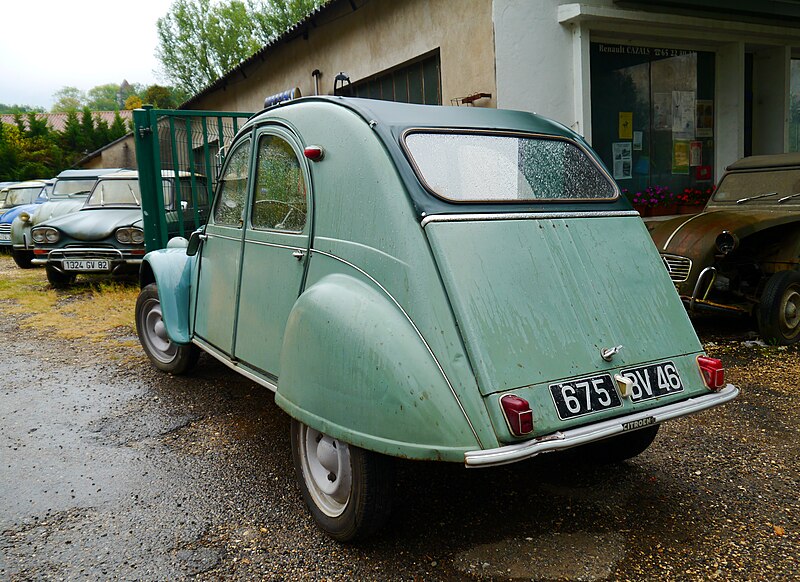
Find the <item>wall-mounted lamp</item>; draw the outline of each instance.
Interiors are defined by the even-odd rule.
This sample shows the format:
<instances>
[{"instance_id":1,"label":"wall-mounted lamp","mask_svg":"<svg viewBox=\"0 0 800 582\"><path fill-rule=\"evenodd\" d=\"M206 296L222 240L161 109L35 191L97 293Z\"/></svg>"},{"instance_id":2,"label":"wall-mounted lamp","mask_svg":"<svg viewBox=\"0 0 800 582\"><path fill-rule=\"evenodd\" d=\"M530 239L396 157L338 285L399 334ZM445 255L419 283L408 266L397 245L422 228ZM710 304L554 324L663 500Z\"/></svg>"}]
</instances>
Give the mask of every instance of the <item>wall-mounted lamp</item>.
<instances>
[{"instance_id":1,"label":"wall-mounted lamp","mask_svg":"<svg viewBox=\"0 0 800 582\"><path fill-rule=\"evenodd\" d=\"M315 95L319 95L319 80L322 75L322 72L318 69L316 69L311 73L314 78L314 83Z\"/></svg>"},{"instance_id":2,"label":"wall-mounted lamp","mask_svg":"<svg viewBox=\"0 0 800 582\"><path fill-rule=\"evenodd\" d=\"M334 94L336 94L337 89L341 88L343 89L346 85L350 85L350 79L348 75L343 72L336 75L334 82Z\"/></svg>"}]
</instances>

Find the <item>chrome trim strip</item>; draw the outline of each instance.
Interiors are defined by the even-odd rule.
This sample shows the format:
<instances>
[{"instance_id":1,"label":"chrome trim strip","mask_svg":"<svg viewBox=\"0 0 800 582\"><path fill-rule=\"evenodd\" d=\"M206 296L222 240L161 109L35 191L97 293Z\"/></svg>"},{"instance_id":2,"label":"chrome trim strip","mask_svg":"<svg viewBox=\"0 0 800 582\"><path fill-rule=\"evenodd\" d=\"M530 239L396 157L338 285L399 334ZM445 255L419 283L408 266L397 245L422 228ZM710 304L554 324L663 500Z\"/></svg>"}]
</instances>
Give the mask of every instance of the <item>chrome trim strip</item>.
<instances>
[{"instance_id":1,"label":"chrome trim strip","mask_svg":"<svg viewBox=\"0 0 800 582\"><path fill-rule=\"evenodd\" d=\"M264 242L255 240L245 239L245 244L254 244L264 246L284 249L291 250L299 250L306 251L308 247L302 247L286 245L275 243Z\"/></svg>"},{"instance_id":2,"label":"chrome trim strip","mask_svg":"<svg viewBox=\"0 0 800 582\"><path fill-rule=\"evenodd\" d=\"M665 242L662 250L666 251L669 245L673 239L681 229L692 221L704 215L707 215L715 211L713 211L704 213L702 212L691 217L677 227Z\"/></svg>"},{"instance_id":3,"label":"chrome trim strip","mask_svg":"<svg viewBox=\"0 0 800 582\"><path fill-rule=\"evenodd\" d=\"M240 242L242 241L242 237L241 236L237 237L231 237L224 235L205 232L207 233L205 233L208 238L218 238L232 241L236 242Z\"/></svg>"},{"instance_id":4,"label":"chrome trim strip","mask_svg":"<svg viewBox=\"0 0 800 582\"><path fill-rule=\"evenodd\" d=\"M731 383L721 390L658 408L646 410L588 425L555 433L527 441L486 450L470 451L465 454L465 466L471 468L497 466L527 459L542 453L561 450L607 438L624 432L623 425L653 417L656 424L702 411L725 403L734 399L739 393L739 389Z\"/></svg>"},{"instance_id":5,"label":"chrome trim strip","mask_svg":"<svg viewBox=\"0 0 800 582\"><path fill-rule=\"evenodd\" d=\"M63 248L51 250L48 254L48 259L53 260L61 260L71 258L71 253L85 253L87 254L92 253L98 255L108 255L110 256L108 260L125 260L125 255L121 250L107 247L65 247Z\"/></svg>"},{"instance_id":6,"label":"chrome trim strip","mask_svg":"<svg viewBox=\"0 0 800 582\"><path fill-rule=\"evenodd\" d=\"M210 355L238 373L273 392L277 392L277 386L255 374L236 362L231 360L229 357L200 338L194 337L191 341Z\"/></svg>"},{"instance_id":7,"label":"chrome trim strip","mask_svg":"<svg viewBox=\"0 0 800 582\"><path fill-rule=\"evenodd\" d=\"M475 439L479 446L483 446L479 436L454 388L446 374L442 366L428 343L419 329L412 320L410 316L393 296L389 293L387 289L365 271L359 267L342 258L332 254L315 249L310 249L310 254L320 254L327 257L341 262L357 271L374 283L395 305L403 314L423 343L437 367L450 390L470 428Z\"/></svg>"},{"instance_id":8,"label":"chrome trim strip","mask_svg":"<svg viewBox=\"0 0 800 582\"><path fill-rule=\"evenodd\" d=\"M627 210L625 211L612 211L590 212L583 211L573 212L543 212L539 213L531 212L505 213L477 213L455 214L432 215L424 218L420 224L423 228L428 224L434 222L450 222L504 220L533 220L540 219L544 220L555 219L583 218L640 216L638 212L634 210Z\"/></svg>"}]
</instances>

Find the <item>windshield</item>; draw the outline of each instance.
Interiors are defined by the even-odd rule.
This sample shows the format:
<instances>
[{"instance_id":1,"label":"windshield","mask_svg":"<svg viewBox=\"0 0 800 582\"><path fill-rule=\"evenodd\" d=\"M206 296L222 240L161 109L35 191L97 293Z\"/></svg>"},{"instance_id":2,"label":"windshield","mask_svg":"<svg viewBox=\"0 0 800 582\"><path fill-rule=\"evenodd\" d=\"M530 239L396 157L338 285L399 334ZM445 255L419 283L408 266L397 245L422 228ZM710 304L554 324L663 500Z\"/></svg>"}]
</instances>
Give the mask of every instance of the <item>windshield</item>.
<instances>
[{"instance_id":1,"label":"windshield","mask_svg":"<svg viewBox=\"0 0 800 582\"><path fill-rule=\"evenodd\" d=\"M137 179L110 179L108 180L100 180L95 187L85 205L85 208L91 207L114 206L124 205L127 206L141 206L141 197L139 187L139 183Z\"/></svg>"},{"instance_id":2,"label":"windshield","mask_svg":"<svg viewBox=\"0 0 800 582\"><path fill-rule=\"evenodd\" d=\"M68 180L60 179L56 181L53 191L53 197L67 197L72 194L80 192L88 193L92 188L96 182L96 178L88 178L90 179L74 180Z\"/></svg>"},{"instance_id":3,"label":"windshield","mask_svg":"<svg viewBox=\"0 0 800 582\"><path fill-rule=\"evenodd\" d=\"M606 200L617 198L617 190L605 172L581 149L572 143L562 139L505 135L438 133L411 133L406 136L405 143L419 176L428 189L440 197L455 202L517 202L540 201Z\"/></svg>"},{"instance_id":4,"label":"windshield","mask_svg":"<svg viewBox=\"0 0 800 582\"><path fill-rule=\"evenodd\" d=\"M786 199L781 205L788 204L800 204L800 169L770 169L752 172L730 173L724 176L713 197L714 202L735 202L745 199L750 199L742 203L751 205L760 204L778 204L782 198L798 194L798 196Z\"/></svg>"},{"instance_id":5,"label":"windshield","mask_svg":"<svg viewBox=\"0 0 800 582\"><path fill-rule=\"evenodd\" d=\"M10 189L7 197L3 206L6 207L12 207L32 203L37 197L42 190L42 186L36 186L34 187L20 188Z\"/></svg>"},{"instance_id":6,"label":"windshield","mask_svg":"<svg viewBox=\"0 0 800 582\"><path fill-rule=\"evenodd\" d=\"M196 200L200 208L208 207L208 196L205 179L200 177L195 176L194 180L195 186L195 195L192 194L192 180L185 178L179 179L181 208L185 210L190 208L194 208L194 201ZM175 194L174 185L175 180L172 178L166 178L162 180L162 186L164 198L164 206L166 210L177 210L176 198Z\"/></svg>"}]
</instances>

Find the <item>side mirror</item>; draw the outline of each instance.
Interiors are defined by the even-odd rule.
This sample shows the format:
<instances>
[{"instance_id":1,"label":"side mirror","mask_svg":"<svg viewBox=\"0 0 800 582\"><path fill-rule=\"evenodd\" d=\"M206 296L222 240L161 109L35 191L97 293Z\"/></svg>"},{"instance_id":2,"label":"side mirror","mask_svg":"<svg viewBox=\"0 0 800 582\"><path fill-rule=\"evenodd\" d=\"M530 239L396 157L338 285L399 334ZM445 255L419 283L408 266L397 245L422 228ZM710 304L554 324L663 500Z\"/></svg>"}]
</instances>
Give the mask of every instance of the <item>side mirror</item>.
<instances>
[{"instance_id":1,"label":"side mirror","mask_svg":"<svg viewBox=\"0 0 800 582\"><path fill-rule=\"evenodd\" d=\"M198 251L203 240L207 238L206 237L202 228L192 232L189 239L188 245L186 248L186 253L188 256L192 256L196 255Z\"/></svg>"}]
</instances>

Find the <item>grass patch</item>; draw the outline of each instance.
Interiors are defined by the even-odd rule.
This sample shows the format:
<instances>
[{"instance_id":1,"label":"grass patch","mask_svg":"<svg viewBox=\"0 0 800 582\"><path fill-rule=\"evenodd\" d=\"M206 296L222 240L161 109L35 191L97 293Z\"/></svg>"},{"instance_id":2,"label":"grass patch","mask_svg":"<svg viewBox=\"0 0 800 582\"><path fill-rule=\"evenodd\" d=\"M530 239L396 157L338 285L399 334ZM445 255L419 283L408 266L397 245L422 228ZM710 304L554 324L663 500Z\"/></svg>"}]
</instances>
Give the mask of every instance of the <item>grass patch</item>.
<instances>
[{"instance_id":1,"label":"grass patch","mask_svg":"<svg viewBox=\"0 0 800 582\"><path fill-rule=\"evenodd\" d=\"M17 269L9 255L0 255L0 304L4 313L21 316L20 327L29 329L46 330L64 339L85 339L96 342L105 340L111 333L135 334L134 310L138 289L135 285L106 280L80 278L76 284L65 290L55 291L49 288L44 269Z\"/></svg>"}]
</instances>

